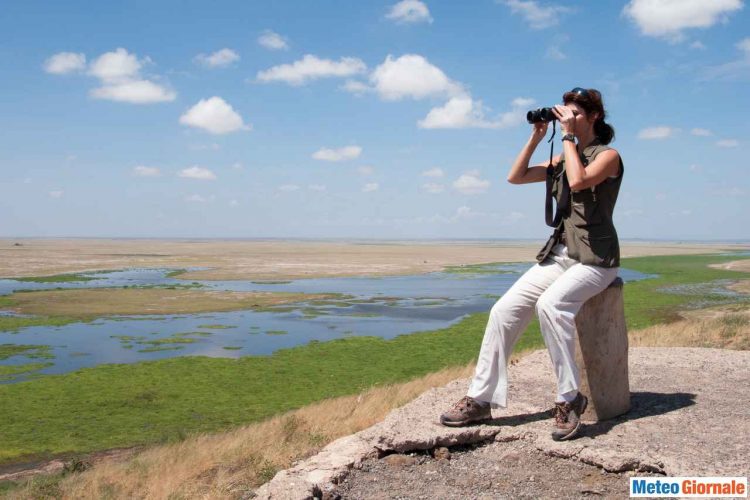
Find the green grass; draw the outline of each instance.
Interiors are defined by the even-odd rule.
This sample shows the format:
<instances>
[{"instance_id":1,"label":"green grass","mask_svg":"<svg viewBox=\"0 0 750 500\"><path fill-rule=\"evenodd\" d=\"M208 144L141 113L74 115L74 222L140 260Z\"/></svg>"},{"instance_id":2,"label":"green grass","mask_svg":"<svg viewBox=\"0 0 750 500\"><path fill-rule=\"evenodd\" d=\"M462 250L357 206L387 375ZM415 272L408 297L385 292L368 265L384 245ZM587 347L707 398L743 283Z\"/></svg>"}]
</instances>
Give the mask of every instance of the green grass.
<instances>
[{"instance_id":1,"label":"green grass","mask_svg":"<svg viewBox=\"0 0 750 500\"><path fill-rule=\"evenodd\" d=\"M376 337L349 337L326 342L318 342L279 351L269 356L246 356L236 359L191 356L130 364L113 364L81 369L67 374L44 376L34 380L0 386L0 420L3 424L0 440L0 462L11 462L118 447L166 442L197 432L219 431L262 419L327 398L357 393L373 386L409 380L448 366L464 365L475 359L479 351L488 313L477 313L469 316L456 325L436 331L415 333L386 340ZM738 257L678 256L623 259L623 266L643 272L662 274L659 278L624 285L626 317L630 328L639 328L673 318L675 311L697 301L718 302L719 297L671 295L656 291L662 286L749 277L744 273L707 268L707 264L734 260ZM535 319L517 343L516 352L543 347L538 323ZM729 328L739 320L729 320Z\"/></svg>"},{"instance_id":2,"label":"green grass","mask_svg":"<svg viewBox=\"0 0 750 500\"><path fill-rule=\"evenodd\" d=\"M55 356L50 352L52 346L46 345L30 345L8 344L0 344L0 360L4 360L14 356L21 355L31 359L54 359Z\"/></svg>"},{"instance_id":3,"label":"green grass","mask_svg":"<svg viewBox=\"0 0 750 500\"><path fill-rule=\"evenodd\" d=\"M496 269L500 266L504 266L511 265L508 263L485 263L481 264L475 264L452 266L446 266L442 271L446 273L457 274L510 274L514 271Z\"/></svg>"},{"instance_id":4,"label":"green grass","mask_svg":"<svg viewBox=\"0 0 750 500\"><path fill-rule=\"evenodd\" d=\"M77 322L90 322L94 319L85 319L61 316L0 316L0 331L9 332L16 332L23 328L38 326L58 327Z\"/></svg>"},{"instance_id":5,"label":"green grass","mask_svg":"<svg viewBox=\"0 0 750 500\"><path fill-rule=\"evenodd\" d=\"M72 274L64 274L49 276L30 277L12 278L17 281L22 282L49 283L81 282L86 282L95 280L99 278L88 277L81 274L70 273Z\"/></svg>"},{"instance_id":6,"label":"green grass","mask_svg":"<svg viewBox=\"0 0 750 500\"><path fill-rule=\"evenodd\" d=\"M0 381L12 380L17 375L25 374L43 369L53 365L53 363L48 362L46 363L29 363L18 365L0 365Z\"/></svg>"},{"instance_id":7,"label":"green grass","mask_svg":"<svg viewBox=\"0 0 750 500\"><path fill-rule=\"evenodd\" d=\"M228 329L237 328L237 326L232 326L217 324L207 324L205 325L199 325L198 328L207 329Z\"/></svg>"}]
</instances>

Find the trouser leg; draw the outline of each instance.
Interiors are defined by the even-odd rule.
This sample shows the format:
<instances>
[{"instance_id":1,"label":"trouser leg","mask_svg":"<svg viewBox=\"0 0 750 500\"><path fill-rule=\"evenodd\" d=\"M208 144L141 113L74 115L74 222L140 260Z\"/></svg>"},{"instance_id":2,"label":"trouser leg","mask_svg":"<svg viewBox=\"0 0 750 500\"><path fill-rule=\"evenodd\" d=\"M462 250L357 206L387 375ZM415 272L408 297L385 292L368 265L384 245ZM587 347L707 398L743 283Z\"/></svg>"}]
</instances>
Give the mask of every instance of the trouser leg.
<instances>
[{"instance_id":1,"label":"trouser leg","mask_svg":"<svg viewBox=\"0 0 750 500\"><path fill-rule=\"evenodd\" d=\"M534 306L540 296L552 283L564 273L565 269L562 257L552 256L543 263L535 265L524 274L495 304L491 309L476 367L467 395L477 400L490 402L494 408L507 406L507 364L514 345L521 334L526 328L534 313Z\"/></svg>"},{"instance_id":2,"label":"trouser leg","mask_svg":"<svg viewBox=\"0 0 750 500\"><path fill-rule=\"evenodd\" d=\"M558 390L557 401L565 400L564 394L578 390L580 382L578 368L575 361L575 345L577 332L575 322L575 317L584 302L605 289L617 276L618 268L604 268L576 263L567 270L539 296L536 305L541 331L551 359L557 379Z\"/></svg>"}]
</instances>

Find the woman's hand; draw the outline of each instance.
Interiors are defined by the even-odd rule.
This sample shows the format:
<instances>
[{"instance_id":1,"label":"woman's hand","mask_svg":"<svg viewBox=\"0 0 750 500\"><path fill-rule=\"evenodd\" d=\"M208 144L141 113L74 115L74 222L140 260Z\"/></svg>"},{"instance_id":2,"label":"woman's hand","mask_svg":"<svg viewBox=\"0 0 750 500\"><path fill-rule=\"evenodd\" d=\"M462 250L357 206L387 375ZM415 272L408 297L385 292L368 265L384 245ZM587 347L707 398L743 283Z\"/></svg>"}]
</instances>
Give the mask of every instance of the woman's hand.
<instances>
[{"instance_id":1,"label":"woman's hand","mask_svg":"<svg viewBox=\"0 0 750 500\"><path fill-rule=\"evenodd\" d=\"M539 122L533 124L531 139L533 142L537 144L543 140L546 134L548 127L548 122Z\"/></svg>"},{"instance_id":2,"label":"woman's hand","mask_svg":"<svg viewBox=\"0 0 750 500\"><path fill-rule=\"evenodd\" d=\"M556 105L552 108L554 114L560 123L563 134L575 134L575 126L576 116L572 109L563 105Z\"/></svg>"}]
</instances>

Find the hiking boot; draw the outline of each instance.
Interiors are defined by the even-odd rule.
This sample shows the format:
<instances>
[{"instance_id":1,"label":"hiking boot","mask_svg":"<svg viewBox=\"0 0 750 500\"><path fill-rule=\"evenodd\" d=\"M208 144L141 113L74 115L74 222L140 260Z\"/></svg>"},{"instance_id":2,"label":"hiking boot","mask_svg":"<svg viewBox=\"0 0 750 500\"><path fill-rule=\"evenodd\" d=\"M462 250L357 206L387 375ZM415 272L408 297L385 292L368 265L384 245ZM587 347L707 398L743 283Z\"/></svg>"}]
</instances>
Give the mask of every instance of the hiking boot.
<instances>
[{"instance_id":1,"label":"hiking boot","mask_svg":"<svg viewBox=\"0 0 750 500\"><path fill-rule=\"evenodd\" d=\"M574 400L575 401L562 403L556 402L553 410L555 419L554 429L552 432L552 439L556 441L568 440L573 438L578 435L580 426L580 418L587 406L588 398L579 392Z\"/></svg>"},{"instance_id":2,"label":"hiking boot","mask_svg":"<svg viewBox=\"0 0 750 500\"><path fill-rule=\"evenodd\" d=\"M456 427L466 425L473 422L479 422L492 419L490 404L481 405L477 400L468 396L465 396L456 403L451 409L440 416L440 423L447 426Z\"/></svg>"}]
</instances>

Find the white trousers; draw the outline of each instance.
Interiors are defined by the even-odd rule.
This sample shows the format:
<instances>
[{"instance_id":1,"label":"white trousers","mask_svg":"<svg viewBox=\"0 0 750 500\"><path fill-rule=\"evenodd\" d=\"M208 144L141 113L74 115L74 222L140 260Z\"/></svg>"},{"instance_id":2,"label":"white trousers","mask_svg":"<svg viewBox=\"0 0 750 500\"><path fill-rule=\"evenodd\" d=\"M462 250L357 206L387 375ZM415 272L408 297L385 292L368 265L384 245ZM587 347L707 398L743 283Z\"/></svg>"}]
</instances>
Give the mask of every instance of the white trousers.
<instances>
[{"instance_id":1,"label":"white trousers","mask_svg":"<svg viewBox=\"0 0 750 500\"><path fill-rule=\"evenodd\" d=\"M562 394L579 390L579 374L575 359L576 326L575 316L585 301L607 288L617 275L619 268L606 268L582 264L568 256L566 247L558 243L542 264L536 264L517 280L514 284L492 307L486 328L474 376L471 382L467 395L475 399L491 403L492 408L507 407L507 365L514 345L530 321L535 308L539 318L541 331L551 359L557 379L557 401L563 401Z\"/></svg>"}]
</instances>

